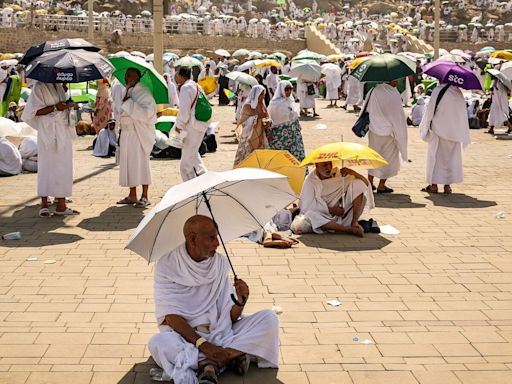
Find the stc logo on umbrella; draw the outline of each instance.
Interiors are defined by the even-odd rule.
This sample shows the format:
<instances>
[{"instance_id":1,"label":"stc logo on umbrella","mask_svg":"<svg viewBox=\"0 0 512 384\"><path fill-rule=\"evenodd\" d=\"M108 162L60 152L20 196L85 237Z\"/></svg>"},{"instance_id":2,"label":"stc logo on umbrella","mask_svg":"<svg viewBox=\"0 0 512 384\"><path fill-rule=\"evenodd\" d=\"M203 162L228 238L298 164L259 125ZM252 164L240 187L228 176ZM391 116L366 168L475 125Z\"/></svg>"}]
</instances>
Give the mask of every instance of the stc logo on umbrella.
<instances>
[{"instance_id":1,"label":"stc logo on umbrella","mask_svg":"<svg viewBox=\"0 0 512 384\"><path fill-rule=\"evenodd\" d=\"M448 81L456 84L463 85L464 83L464 78L462 78L456 75L452 74L450 74L447 79Z\"/></svg>"}]
</instances>

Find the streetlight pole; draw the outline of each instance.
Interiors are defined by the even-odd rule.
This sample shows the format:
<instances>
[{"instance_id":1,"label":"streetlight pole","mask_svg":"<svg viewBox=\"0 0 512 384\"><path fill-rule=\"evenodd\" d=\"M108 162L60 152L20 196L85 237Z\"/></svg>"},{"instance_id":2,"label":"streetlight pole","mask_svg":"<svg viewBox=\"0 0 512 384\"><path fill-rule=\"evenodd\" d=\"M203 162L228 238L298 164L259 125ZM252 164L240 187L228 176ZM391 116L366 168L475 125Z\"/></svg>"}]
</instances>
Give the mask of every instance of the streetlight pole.
<instances>
[{"instance_id":1,"label":"streetlight pole","mask_svg":"<svg viewBox=\"0 0 512 384\"><path fill-rule=\"evenodd\" d=\"M153 33L154 53L154 66L157 71L161 74L163 74L163 0L153 0L153 9L154 29Z\"/></svg>"},{"instance_id":2,"label":"streetlight pole","mask_svg":"<svg viewBox=\"0 0 512 384\"><path fill-rule=\"evenodd\" d=\"M441 13L440 6L440 0L435 0L434 7L434 19L435 17L434 24L434 60L437 60L439 58L440 42L440 17Z\"/></svg>"},{"instance_id":3,"label":"streetlight pole","mask_svg":"<svg viewBox=\"0 0 512 384\"><path fill-rule=\"evenodd\" d=\"M88 0L88 39L91 43L94 38L94 16L93 14L94 0Z\"/></svg>"}]
</instances>

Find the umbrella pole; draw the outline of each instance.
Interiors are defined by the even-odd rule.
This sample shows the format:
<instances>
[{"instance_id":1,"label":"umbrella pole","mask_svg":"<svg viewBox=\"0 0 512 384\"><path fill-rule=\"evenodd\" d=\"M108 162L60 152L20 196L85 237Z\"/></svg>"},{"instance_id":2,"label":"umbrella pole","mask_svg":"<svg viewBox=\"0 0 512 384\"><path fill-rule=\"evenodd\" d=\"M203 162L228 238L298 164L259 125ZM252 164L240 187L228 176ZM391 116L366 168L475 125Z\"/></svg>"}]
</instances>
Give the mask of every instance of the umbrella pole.
<instances>
[{"instance_id":1,"label":"umbrella pole","mask_svg":"<svg viewBox=\"0 0 512 384\"><path fill-rule=\"evenodd\" d=\"M205 192L203 190L202 194L206 205L210 213L211 217L224 250L232 271L234 275L234 281L238 280L238 278L231 261L226 247L223 239L221 235L219 230L218 225L214 217L210 203ZM238 301L234 294L230 294L231 298L234 303L238 306L243 307L247 301L247 297L242 296L242 302ZM194 167L195 175L198 176L197 172Z\"/></svg>"}]
</instances>

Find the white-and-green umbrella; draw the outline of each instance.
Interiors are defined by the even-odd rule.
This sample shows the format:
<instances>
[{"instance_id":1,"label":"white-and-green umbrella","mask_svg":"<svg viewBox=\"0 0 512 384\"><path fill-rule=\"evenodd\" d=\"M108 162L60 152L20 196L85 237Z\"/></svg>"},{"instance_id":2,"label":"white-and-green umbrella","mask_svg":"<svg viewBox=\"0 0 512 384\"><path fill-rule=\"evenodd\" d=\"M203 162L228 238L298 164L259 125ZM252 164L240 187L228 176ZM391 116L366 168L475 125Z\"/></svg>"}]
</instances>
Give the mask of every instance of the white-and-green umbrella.
<instances>
[{"instance_id":1,"label":"white-and-green umbrella","mask_svg":"<svg viewBox=\"0 0 512 384\"><path fill-rule=\"evenodd\" d=\"M176 61L174 65L176 67L198 67L202 66L202 62L197 59L193 57L189 56L184 56Z\"/></svg>"},{"instance_id":2,"label":"white-and-green umbrella","mask_svg":"<svg viewBox=\"0 0 512 384\"><path fill-rule=\"evenodd\" d=\"M232 80L251 86L257 85L258 83L257 79L250 75L246 73L237 71L234 71L227 74L226 77Z\"/></svg>"},{"instance_id":3,"label":"white-and-green umbrella","mask_svg":"<svg viewBox=\"0 0 512 384\"><path fill-rule=\"evenodd\" d=\"M238 49L231 55L234 57L236 57L249 56L250 54L252 52L246 49Z\"/></svg>"},{"instance_id":4,"label":"white-and-green umbrella","mask_svg":"<svg viewBox=\"0 0 512 384\"><path fill-rule=\"evenodd\" d=\"M302 62L301 61L297 62L292 62L291 69L289 75L305 81L315 82L319 80L321 76L321 66L315 61L306 61Z\"/></svg>"}]
</instances>

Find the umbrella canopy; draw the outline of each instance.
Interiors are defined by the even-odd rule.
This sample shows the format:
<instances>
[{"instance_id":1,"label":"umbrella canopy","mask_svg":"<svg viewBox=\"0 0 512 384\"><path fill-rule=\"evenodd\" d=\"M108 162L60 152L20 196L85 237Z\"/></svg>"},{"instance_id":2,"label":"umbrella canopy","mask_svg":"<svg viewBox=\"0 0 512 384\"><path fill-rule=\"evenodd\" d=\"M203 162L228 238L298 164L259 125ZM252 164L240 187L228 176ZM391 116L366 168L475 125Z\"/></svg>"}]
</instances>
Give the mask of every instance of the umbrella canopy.
<instances>
[{"instance_id":1,"label":"umbrella canopy","mask_svg":"<svg viewBox=\"0 0 512 384\"><path fill-rule=\"evenodd\" d=\"M255 65L255 68L264 68L277 67L281 67L281 63L273 59L264 59Z\"/></svg>"},{"instance_id":2,"label":"umbrella canopy","mask_svg":"<svg viewBox=\"0 0 512 384\"><path fill-rule=\"evenodd\" d=\"M190 56L200 61L204 60L205 58L205 56L200 54L197 54L197 53Z\"/></svg>"},{"instance_id":3,"label":"umbrella canopy","mask_svg":"<svg viewBox=\"0 0 512 384\"><path fill-rule=\"evenodd\" d=\"M251 53L249 50L245 49L239 49L235 51L232 56L234 57L238 57L247 56Z\"/></svg>"},{"instance_id":4,"label":"umbrella canopy","mask_svg":"<svg viewBox=\"0 0 512 384\"><path fill-rule=\"evenodd\" d=\"M179 58L179 56L177 54L170 52L163 54L163 60L166 61L178 60Z\"/></svg>"},{"instance_id":5,"label":"umbrella canopy","mask_svg":"<svg viewBox=\"0 0 512 384\"><path fill-rule=\"evenodd\" d=\"M238 168L254 168L265 169L288 177L288 181L290 186L297 196L300 195L305 175L305 169L300 167L300 162L289 152L285 150L273 150L259 149L254 151L246 158L235 167Z\"/></svg>"},{"instance_id":6,"label":"umbrella canopy","mask_svg":"<svg viewBox=\"0 0 512 384\"><path fill-rule=\"evenodd\" d=\"M482 48L481 47L480 52L490 52L488 53L496 51L496 48L495 48L491 46L487 46Z\"/></svg>"},{"instance_id":7,"label":"umbrella canopy","mask_svg":"<svg viewBox=\"0 0 512 384\"><path fill-rule=\"evenodd\" d=\"M2 117L0 117L0 137L12 136L16 136L20 134L22 129L13 121L9 119Z\"/></svg>"},{"instance_id":8,"label":"umbrella canopy","mask_svg":"<svg viewBox=\"0 0 512 384\"><path fill-rule=\"evenodd\" d=\"M26 68L26 77L47 83L78 83L110 77L114 71L114 68L108 60L96 52L87 51L79 49L69 50L64 49L57 51L53 51L47 52L31 62Z\"/></svg>"},{"instance_id":9,"label":"umbrella canopy","mask_svg":"<svg viewBox=\"0 0 512 384\"><path fill-rule=\"evenodd\" d=\"M238 66L237 70L242 72L246 70L249 70L256 66L256 65L260 63L260 61L258 60L250 60Z\"/></svg>"},{"instance_id":10,"label":"umbrella canopy","mask_svg":"<svg viewBox=\"0 0 512 384\"><path fill-rule=\"evenodd\" d=\"M20 132L17 136L21 137L32 136L37 136L37 131L24 122L19 122L17 124L20 130Z\"/></svg>"},{"instance_id":11,"label":"umbrella canopy","mask_svg":"<svg viewBox=\"0 0 512 384\"><path fill-rule=\"evenodd\" d=\"M400 56L392 54L386 53L379 55L371 56L357 67L351 74L353 76L362 82L375 81L381 81L383 82L390 81L406 77L415 73L416 65L413 61L404 56Z\"/></svg>"},{"instance_id":12,"label":"umbrella canopy","mask_svg":"<svg viewBox=\"0 0 512 384\"><path fill-rule=\"evenodd\" d=\"M197 59L193 57L189 56L184 56L176 61L174 65L176 67L198 67L202 66L202 62Z\"/></svg>"},{"instance_id":13,"label":"umbrella canopy","mask_svg":"<svg viewBox=\"0 0 512 384\"><path fill-rule=\"evenodd\" d=\"M497 51L491 52L489 56L492 58L502 59L504 60L511 61L512 59L512 52L508 51L500 50L501 51Z\"/></svg>"},{"instance_id":14,"label":"umbrella canopy","mask_svg":"<svg viewBox=\"0 0 512 384\"><path fill-rule=\"evenodd\" d=\"M372 149L364 145L350 142L336 142L319 147L314 150L301 162L300 166L306 166L321 162L326 162L330 161L335 162L343 162L343 166L350 167L360 167L366 169L373 169L388 165L387 161L378 153Z\"/></svg>"},{"instance_id":15,"label":"umbrella canopy","mask_svg":"<svg viewBox=\"0 0 512 384\"><path fill-rule=\"evenodd\" d=\"M30 47L28 50L20 60L20 64L27 65L33 60L41 55L46 52L53 51L57 51L63 49L82 49L87 51L98 52L101 50L91 43L83 39L79 38L73 39L65 39L52 41L48 41L44 43Z\"/></svg>"},{"instance_id":16,"label":"umbrella canopy","mask_svg":"<svg viewBox=\"0 0 512 384\"><path fill-rule=\"evenodd\" d=\"M304 60L304 61L308 60L319 61L325 58L325 56L318 53L307 50L303 50L296 56L292 58L292 61L299 61Z\"/></svg>"},{"instance_id":17,"label":"umbrella canopy","mask_svg":"<svg viewBox=\"0 0 512 384\"><path fill-rule=\"evenodd\" d=\"M258 83L257 79L250 75L246 73L238 71L232 71L227 74L226 77L237 82L251 86L257 85Z\"/></svg>"},{"instance_id":18,"label":"umbrella canopy","mask_svg":"<svg viewBox=\"0 0 512 384\"><path fill-rule=\"evenodd\" d=\"M297 197L290 188L286 177L276 173L260 169L240 168L224 172L208 172L195 178L170 188L159 203L146 215L130 238L126 247L140 255L150 262L156 261L176 248L185 241L183 233L184 224L192 215L200 214L214 218L218 226L219 234L223 240L228 241L263 227L278 210L285 207ZM211 208L211 213L207 205L207 200Z\"/></svg>"},{"instance_id":19,"label":"umbrella canopy","mask_svg":"<svg viewBox=\"0 0 512 384\"><path fill-rule=\"evenodd\" d=\"M351 61L347 66L347 68L352 70L358 67L360 64L370 58L368 57L360 57Z\"/></svg>"},{"instance_id":20,"label":"umbrella canopy","mask_svg":"<svg viewBox=\"0 0 512 384\"><path fill-rule=\"evenodd\" d=\"M506 62L501 66L500 70L508 79L512 80L512 62Z\"/></svg>"},{"instance_id":21,"label":"umbrella canopy","mask_svg":"<svg viewBox=\"0 0 512 384\"><path fill-rule=\"evenodd\" d=\"M339 62L344 61L345 57L344 55L340 54L331 54L333 55L328 55L326 59L329 61L334 62Z\"/></svg>"},{"instance_id":22,"label":"umbrella canopy","mask_svg":"<svg viewBox=\"0 0 512 384\"><path fill-rule=\"evenodd\" d=\"M465 63L465 59L461 56L457 54L453 54L452 53L448 54L440 56L438 60L441 61L445 61L457 63L461 63L461 64Z\"/></svg>"},{"instance_id":23,"label":"umbrella canopy","mask_svg":"<svg viewBox=\"0 0 512 384\"><path fill-rule=\"evenodd\" d=\"M341 68L338 65L330 63L326 63L328 64L323 64L321 67L321 72L326 75L330 73L334 73L341 76L342 72Z\"/></svg>"},{"instance_id":24,"label":"umbrella canopy","mask_svg":"<svg viewBox=\"0 0 512 384\"><path fill-rule=\"evenodd\" d=\"M285 61L287 57L284 53L279 52L275 52L271 54L273 55L268 56L271 58L276 58L276 59L281 61Z\"/></svg>"},{"instance_id":25,"label":"umbrella canopy","mask_svg":"<svg viewBox=\"0 0 512 384\"><path fill-rule=\"evenodd\" d=\"M166 133L170 132L176 121L176 116L160 116L157 120L155 127L158 130L162 132L166 132Z\"/></svg>"},{"instance_id":26,"label":"umbrella canopy","mask_svg":"<svg viewBox=\"0 0 512 384\"><path fill-rule=\"evenodd\" d=\"M442 61L435 61L428 64L423 67L423 71L424 73L437 79L442 83L453 85L468 90L472 89L479 90L482 88L479 80L473 72L467 68L452 62Z\"/></svg>"},{"instance_id":27,"label":"umbrella canopy","mask_svg":"<svg viewBox=\"0 0 512 384\"><path fill-rule=\"evenodd\" d=\"M498 70L494 69L488 69L487 71L491 76L495 78L503 84L507 89L512 90L512 83L510 79L502 72Z\"/></svg>"},{"instance_id":28,"label":"umbrella canopy","mask_svg":"<svg viewBox=\"0 0 512 384\"><path fill-rule=\"evenodd\" d=\"M157 104L164 104L168 103L168 90L166 81L150 64L140 57L129 56L131 57L114 57L110 59L115 68L114 76L125 86L125 77L126 71L130 68L136 68L141 72L142 76L140 80L141 83L148 88Z\"/></svg>"},{"instance_id":29,"label":"umbrella canopy","mask_svg":"<svg viewBox=\"0 0 512 384\"><path fill-rule=\"evenodd\" d=\"M215 55L216 54L223 57L229 57L231 56L229 52L227 50L223 49L218 49L215 51Z\"/></svg>"},{"instance_id":30,"label":"umbrella canopy","mask_svg":"<svg viewBox=\"0 0 512 384\"><path fill-rule=\"evenodd\" d=\"M302 80L306 81L315 82L319 80L321 76L321 66L314 61L306 61L300 62L293 62L290 71L290 75Z\"/></svg>"}]
</instances>

